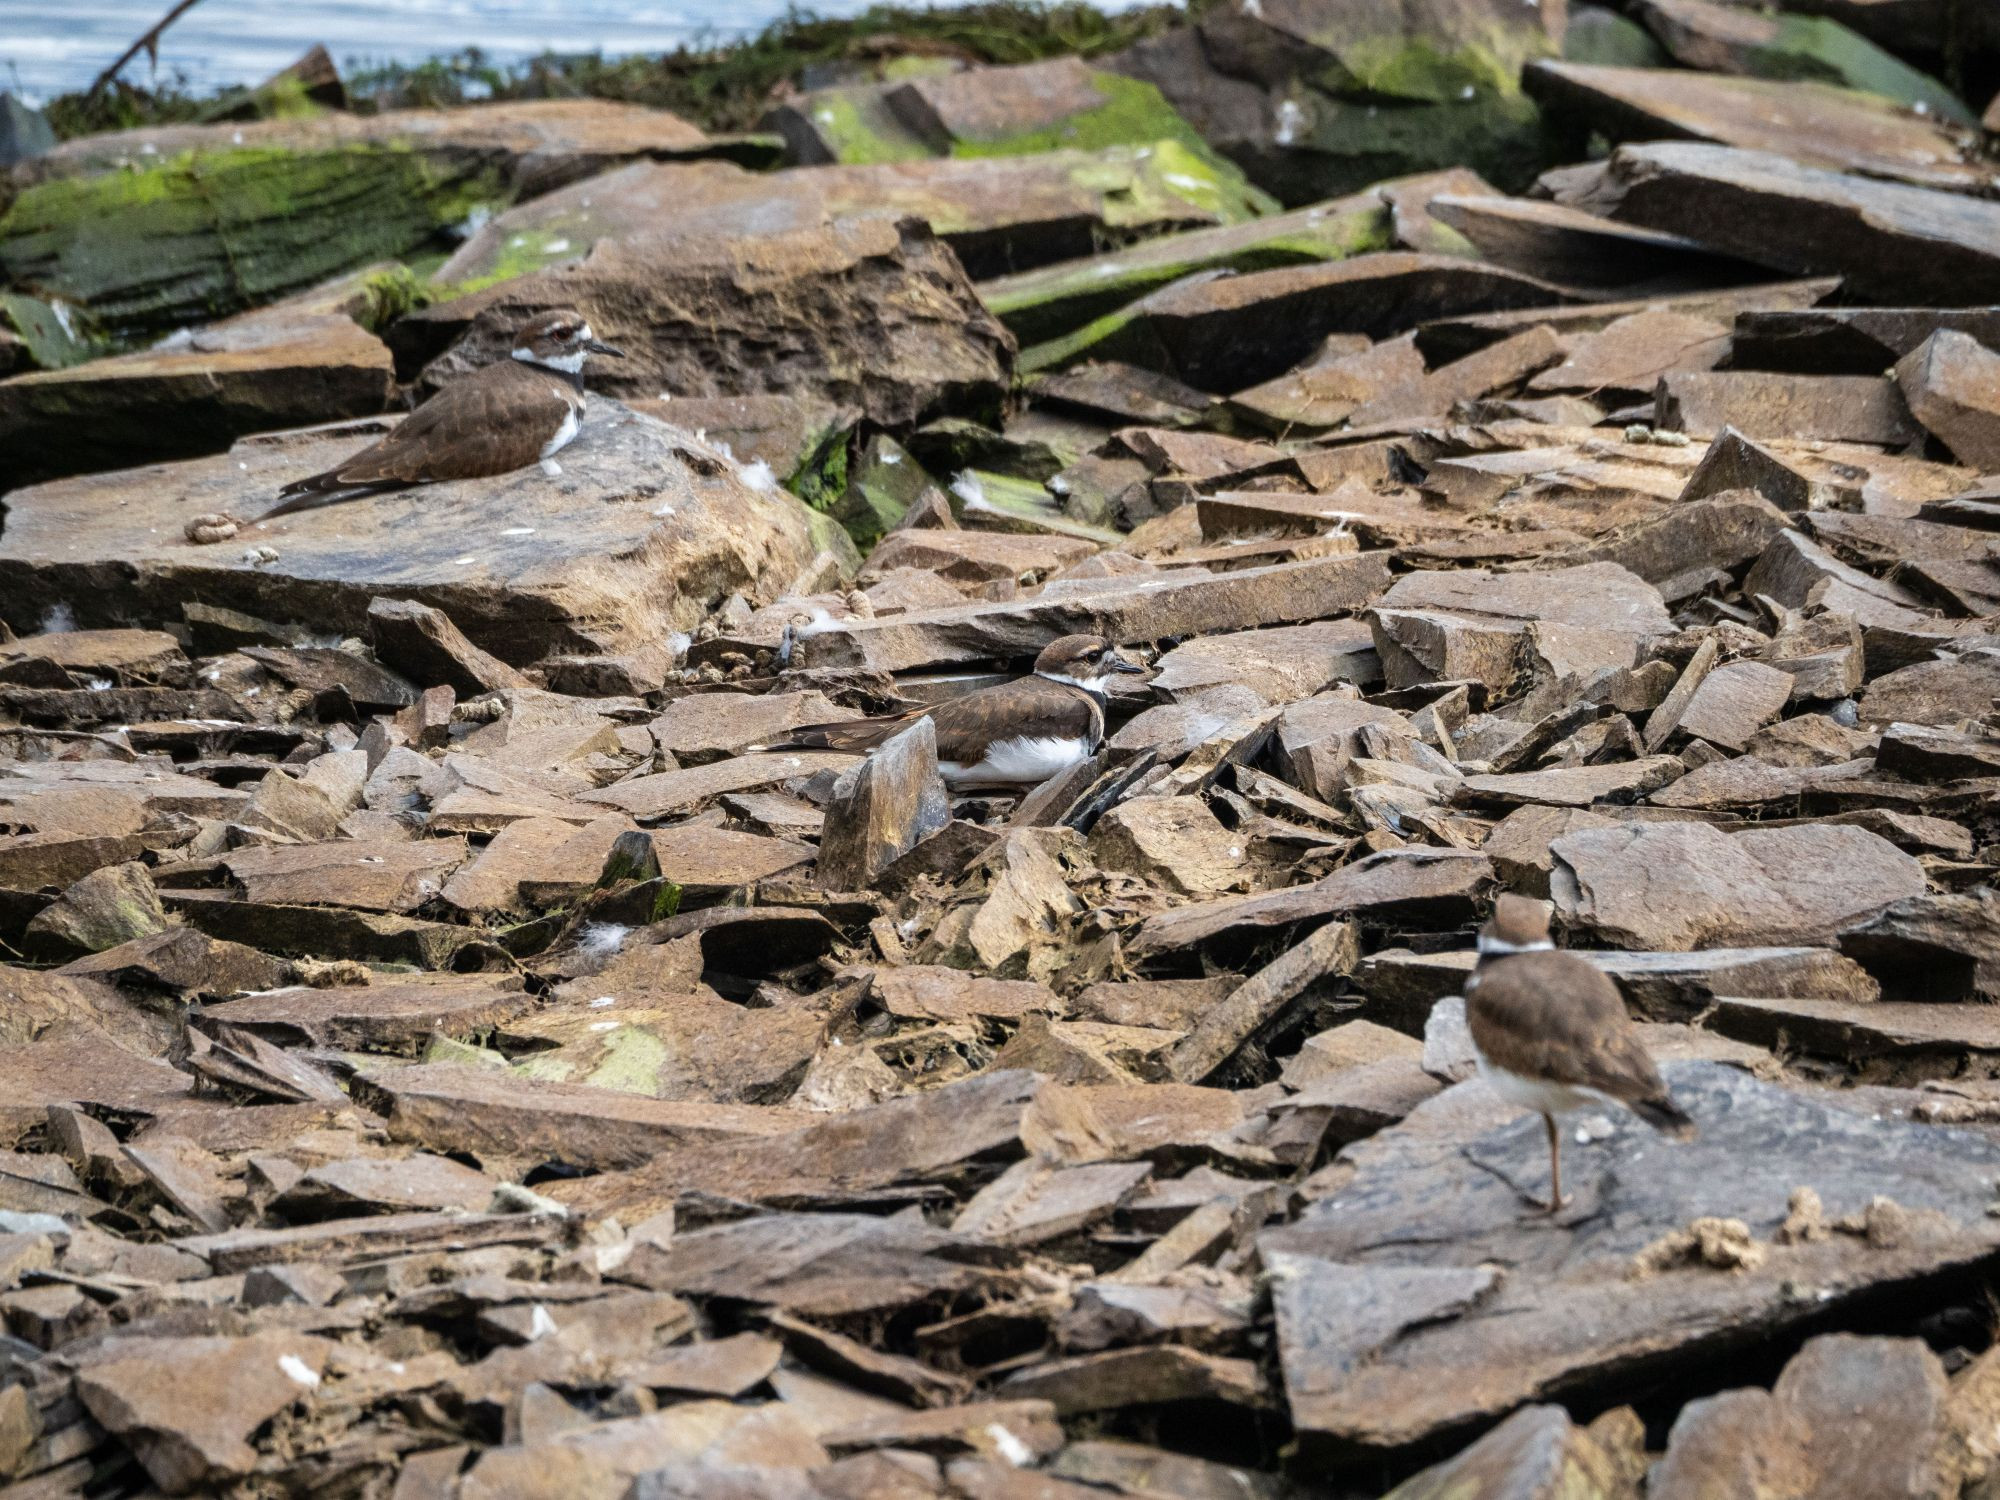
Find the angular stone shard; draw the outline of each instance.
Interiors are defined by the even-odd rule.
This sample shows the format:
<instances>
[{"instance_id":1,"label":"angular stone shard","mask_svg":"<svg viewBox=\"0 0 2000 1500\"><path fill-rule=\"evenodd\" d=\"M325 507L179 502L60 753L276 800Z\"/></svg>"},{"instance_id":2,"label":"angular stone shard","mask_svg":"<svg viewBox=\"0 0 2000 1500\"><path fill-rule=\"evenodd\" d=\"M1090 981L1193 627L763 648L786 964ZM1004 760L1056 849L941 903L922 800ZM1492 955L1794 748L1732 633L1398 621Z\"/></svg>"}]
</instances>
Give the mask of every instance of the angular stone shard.
<instances>
[{"instance_id":1,"label":"angular stone shard","mask_svg":"<svg viewBox=\"0 0 2000 1500\"><path fill-rule=\"evenodd\" d=\"M529 681L519 672L466 640L447 614L414 600L378 598L368 608L368 624L376 657L421 686L447 685L466 698L497 689L529 687Z\"/></svg>"},{"instance_id":2,"label":"angular stone shard","mask_svg":"<svg viewBox=\"0 0 2000 1500\"><path fill-rule=\"evenodd\" d=\"M248 1440L265 1422L292 1404L307 1399L318 1386L333 1346L308 1335L271 1331L247 1337L137 1338L108 1344L78 1377L77 1392L85 1407L104 1428L128 1443L151 1477L167 1494L180 1494L249 1475L258 1457Z\"/></svg>"},{"instance_id":3,"label":"angular stone shard","mask_svg":"<svg viewBox=\"0 0 2000 1500\"><path fill-rule=\"evenodd\" d=\"M1375 551L1246 569L1225 574L1175 570L1157 578L1134 575L1086 580L1012 603L973 604L863 620L840 620L801 643L808 665L836 667L866 666L892 672L992 659L1031 658L1043 645L1063 634L1089 630L1123 643L1291 624L1357 611L1378 596L1388 580L1387 551Z\"/></svg>"},{"instance_id":4,"label":"angular stone shard","mask_svg":"<svg viewBox=\"0 0 2000 1500\"><path fill-rule=\"evenodd\" d=\"M866 890L886 867L950 821L950 801L938 768L935 727L929 718L920 718L839 777L827 802L816 870L822 887L836 891Z\"/></svg>"},{"instance_id":5,"label":"angular stone shard","mask_svg":"<svg viewBox=\"0 0 2000 1500\"><path fill-rule=\"evenodd\" d=\"M1036 371L1088 355L1162 370L1200 389L1226 393L1272 379L1309 358L1329 334L1358 333L1380 340L1432 319L1500 309L1559 304L1569 299L1560 289L1518 272L1444 256L1395 252L1363 255L1335 263L1259 271L1232 277L1194 275L1160 290L1065 337L1023 351L1021 368Z\"/></svg>"},{"instance_id":6,"label":"angular stone shard","mask_svg":"<svg viewBox=\"0 0 2000 1500\"><path fill-rule=\"evenodd\" d=\"M1714 1485L1755 1465L1761 1472L1812 1477L1810 1483L1832 1482L1884 1500L1918 1500L1956 1487L1960 1437L1951 1386L1937 1357L1918 1339L1866 1338L1848 1334L1825 1334L1810 1341L1789 1361L1770 1392L1757 1388L1730 1390L1683 1406L1668 1436L1666 1454L1649 1476L1647 1494L1657 1500L1693 1500L1714 1493Z\"/></svg>"},{"instance_id":7,"label":"angular stone shard","mask_svg":"<svg viewBox=\"0 0 2000 1500\"><path fill-rule=\"evenodd\" d=\"M2000 355L1967 334L1951 330L1939 330L1895 365L1895 378L1917 419L1966 465L1985 470L2000 470Z\"/></svg>"},{"instance_id":8,"label":"angular stone shard","mask_svg":"<svg viewBox=\"0 0 2000 1500\"><path fill-rule=\"evenodd\" d=\"M1642 643L1673 628L1657 590L1614 563L1595 563L1552 572L1498 574L1479 569L1413 573L1398 580L1368 614L1388 684L1393 690L1436 680L1478 680L1501 697L1509 694L1537 659L1562 671L1584 660L1593 665L1632 666Z\"/></svg>"},{"instance_id":9,"label":"angular stone shard","mask_svg":"<svg viewBox=\"0 0 2000 1500\"><path fill-rule=\"evenodd\" d=\"M1683 67L1757 77L1817 80L1876 94L1913 108L1916 112L1961 125L1971 124L1970 113L1951 91L1826 15L1764 14L1706 0L1643 0L1638 12L1645 24Z\"/></svg>"},{"instance_id":10,"label":"angular stone shard","mask_svg":"<svg viewBox=\"0 0 2000 1500\"><path fill-rule=\"evenodd\" d=\"M1655 424L1664 429L1707 438L1733 428L1753 438L1786 438L1800 441L1851 442L1898 448L1919 435L1896 384L1879 376L1805 376L1741 370L1672 371L1661 378L1656 395Z\"/></svg>"}]
</instances>

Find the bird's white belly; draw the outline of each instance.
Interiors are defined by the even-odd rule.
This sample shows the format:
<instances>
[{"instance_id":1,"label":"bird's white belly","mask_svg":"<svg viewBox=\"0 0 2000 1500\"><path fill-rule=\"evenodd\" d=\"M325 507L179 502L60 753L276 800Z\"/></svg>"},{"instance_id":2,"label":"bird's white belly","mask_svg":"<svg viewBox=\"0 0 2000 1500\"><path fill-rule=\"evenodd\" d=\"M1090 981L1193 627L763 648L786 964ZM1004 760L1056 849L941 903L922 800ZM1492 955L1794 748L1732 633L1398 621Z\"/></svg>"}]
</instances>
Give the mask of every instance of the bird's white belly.
<instances>
[{"instance_id":1,"label":"bird's white belly","mask_svg":"<svg viewBox=\"0 0 2000 1500\"><path fill-rule=\"evenodd\" d=\"M563 422L556 432L541 448L540 457L546 460L572 442L578 434L580 424L577 410L573 407L566 407Z\"/></svg>"},{"instance_id":2,"label":"bird's white belly","mask_svg":"<svg viewBox=\"0 0 2000 1500\"><path fill-rule=\"evenodd\" d=\"M943 759L938 765L942 776L949 786L990 785L1035 785L1075 765L1090 755L1090 742L1083 737L1067 738L1022 736L990 743L982 760L971 764Z\"/></svg>"},{"instance_id":3,"label":"bird's white belly","mask_svg":"<svg viewBox=\"0 0 2000 1500\"><path fill-rule=\"evenodd\" d=\"M1594 1091L1533 1079L1494 1065L1475 1046L1475 1051L1481 1076L1495 1093L1508 1103L1546 1115L1563 1114L1599 1100L1603 1097Z\"/></svg>"}]
</instances>

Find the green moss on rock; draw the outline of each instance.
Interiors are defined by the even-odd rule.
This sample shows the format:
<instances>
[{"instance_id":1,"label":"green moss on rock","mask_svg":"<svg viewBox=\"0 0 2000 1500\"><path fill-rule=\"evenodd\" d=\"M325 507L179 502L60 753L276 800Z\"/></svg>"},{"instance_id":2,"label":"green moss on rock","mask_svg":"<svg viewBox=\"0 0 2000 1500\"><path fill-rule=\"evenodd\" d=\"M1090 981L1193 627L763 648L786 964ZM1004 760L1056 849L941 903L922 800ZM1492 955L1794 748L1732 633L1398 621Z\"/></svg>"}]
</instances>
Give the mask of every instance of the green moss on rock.
<instances>
[{"instance_id":1,"label":"green moss on rock","mask_svg":"<svg viewBox=\"0 0 2000 1500\"><path fill-rule=\"evenodd\" d=\"M369 146L308 152L256 149L184 154L146 170L43 182L22 192L0 221L0 269L18 288L82 307L113 337L135 337L240 311L376 261L401 257L500 193L499 183L487 173L453 172L409 150Z\"/></svg>"},{"instance_id":2,"label":"green moss on rock","mask_svg":"<svg viewBox=\"0 0 2000 1500\"><path fill-rule=\"evenodd\" d=\"M1241 273L1343 258L1393 248L1394 232L1389 205L1373 194L1348 201L1322 205L1223 229L1204 229L1142 241L1123 250L1016 274L981 285L982 301L1025 343L1046 341L1103 316L1161 286L1204 270L1228 270Z\"/></svg>"},{"instance_id":3,"label":"green moss on rock","mask_svg":"<svg viewBox=\"0 0 2000 1500\"><path fill-rule=\"evenodd\" d=\"M67 368L108 352L109 345L85 314L59 301L52 302L14 293L0 293L0 320L23 340L36 367L46 370Z\"/></svg>"}]
</instances>

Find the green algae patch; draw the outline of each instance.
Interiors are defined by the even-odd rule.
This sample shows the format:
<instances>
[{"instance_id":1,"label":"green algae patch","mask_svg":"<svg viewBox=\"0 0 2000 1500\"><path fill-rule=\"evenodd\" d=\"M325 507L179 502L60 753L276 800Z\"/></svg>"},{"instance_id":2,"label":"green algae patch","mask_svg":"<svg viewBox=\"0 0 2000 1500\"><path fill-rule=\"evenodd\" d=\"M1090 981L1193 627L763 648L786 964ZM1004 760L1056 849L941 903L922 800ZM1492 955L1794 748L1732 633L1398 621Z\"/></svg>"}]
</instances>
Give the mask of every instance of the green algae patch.
<instances>
[{"instance_id":1,"label":"green algae patch","mask_svg":"<svg viewBox=\"0 0 2000 1500\"><path fill-rule=\"evenodd\" d=\"M436 288L408 265L398 263L364 279L360 294L360 308L355 320L369 332L378 334L390 324L401 318L430 305L437 300Z\"/></svg>"},{"instance_id":2,"label":"green algae patch","mask_svg":"<svg viewBox=\"0 0 2000 1500\"><path fill-rule=\"evenodd\" d=\"M484 290L502 282L549 269L580 258L599 236L594 224L587 230L580 226L590 221L587 209L577 216L578 228L571 229L562 216L538 226L516 230L498 244L479 273L459 281L432 281L431 301L443 302Z\"/></svg>"},{"instance_id":3,"label":"green algae patch","mask_svg":"<svg viewBox=\"0 0 2000 1500\"><path fill-rule=\"evenodd\" d=\"M1813 81L1837 84L1883 97L1968 127L1977 124L1970 110L1938 80L1904 62L1838 22L1827 17L1780 14L1771 18L1775 30L1769 42L1745 48L1744 61L1753 76L1786 81Z\"/></svg>"},{"instance_id":4,"label":"green algae patch","mask_svg":"<svg viewBox=\"0 0 2000 1500\"><path fill-rule=\"evenodd\" d=\"M112 351L111 346L84 314L59 301L52 302L14 293L0 293L0 321L20 337L36 367L45 370L68 368Z\"/></svg>"},{"instance_id":5,"label":"green algae patch","mask_svg":"<svg viewBox=\"0 0 2000 1500\"><path fill-rule=\"evenodd\" d=\"M574 1043L540 1054L531 1055L512 1064L512 1071L526 1078L575 1083L653 1096L659 1089L662 1070L672 1061L673 1054L661 1037L639 1025L615 1022L586 1045Z\"/></svg>"},{"instance_id":6,"label":"green algae patch","mask_svg":"<svg viewBox=\"0 0 2000 1500\"><path fill-rule=\"evenodd\" d=\"M866 85L820 91L801 101L797 108L810 119L812 132L825 159L842 164L863 165L924 159L935 155L924 140L895 117L879 86Z\"/></svg>"},{"instance_id":7,"label":"green algae patch","mask_svg":"<svg viewBox=\"0 0 2000 1500\"><path fill-rule=\"evenodd\" d=\"M909 508L933 482L929 474L893 439L885 434L875 435L849 467L847 488L832 507L831 518L838 521L856 548L867 549L901 521Z\"/></svg>"},{"instance_id":8,"label":"green algae patch","mask_svg":"<svg viewBox=\"0 0 2000 1500\"><path fill-rule=\"evenodd\" d=\"M449 169L403 147L358 146L306 152L261 148L183 154L144 170L49 181L24 190L0 220L0 269L13 284L44 300L58 299L82 309L111 337L138 337L241 311L380 260L401 258L500 193L499 181L488 172Z\"/></svg>"},{"instance_id":9,"label":"green algae patch","mask_svg":"<svg viewBox=\"0 0 2000 1500\"><path fill-rule=\"evenodd\" d=\"M1575 158L1564 153L1563 139L1531 99L1517 91L1484 94L1475 90L1472 96L1447 103L1372 104L1313 95L1305 106L1310 124L1281 152L1272 153L1260 164L1259 177L1287 203L1354 192L1381 180L1464 165L1506 192L1524 191L1553 162Z\"/></svg>"},{"instance_id":10,"label":"green algae patch","mask_svg":"<svg viewBox=\"0 0 2000 1500\"><path fill-rule=\"evenodd\" d=\"M1090 83L1105 101L1097 108L1081 111L1045 127L986 140L954 140L948 154L961 159L1036 154L1065 149L1100 151L1108 147L1130 146L1149 151L1154 181L1183 201L1196 201L1225 222L1275 210L1277 204L1248 182L1239 168L1216 152L1152 83L1102 71L1093 71Z\"/></svg>"},{"instance_id":11,"label":"green algae patch","mask_svg":"<svg viewBox=\"0 0 2000 1500\"><path fill-rule=\"evenodd\" d=\"M1169 283L1202 271L1223 270L1241 273L1344 258L1394 248L1392 213L1386 200L1370 194L1224 228L1196 230L1143 241L1119 251L1024 272L985 283L979 289L986 306L1027 345L1055 339Z\"/></svg>"}]
</instances>

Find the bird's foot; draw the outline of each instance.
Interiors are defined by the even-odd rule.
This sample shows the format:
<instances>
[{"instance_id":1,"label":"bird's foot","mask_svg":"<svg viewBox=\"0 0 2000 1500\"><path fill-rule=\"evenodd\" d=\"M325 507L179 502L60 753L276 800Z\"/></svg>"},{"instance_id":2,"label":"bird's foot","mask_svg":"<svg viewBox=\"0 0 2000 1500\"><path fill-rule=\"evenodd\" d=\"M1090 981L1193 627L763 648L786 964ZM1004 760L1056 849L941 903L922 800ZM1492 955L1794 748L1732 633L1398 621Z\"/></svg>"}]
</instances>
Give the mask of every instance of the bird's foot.
<instances>
[{"instance_id":1,"label":"bird's foot","mask_svg":"<svg viewBox=\"0 0 2000 1500\"><path fill-rule=\"evenodd\" d=\"M553 478L560 477L563 471L560 465L552 458L545 458L540 461L540 470L545 477Z\"/></svg>"},{"instance_id":2,"label":"bird's foot","mask_svg":"<svg viewBox=\"0 0 2000 1500\"><path fill-rule=\"evenodd\" d=\"M1541 1214L1553 1218L1574 1203L1574 1196L1554 1196L1547 1200L1536 1200L1536 1208Z\"/></svg>"}]
</instances>

